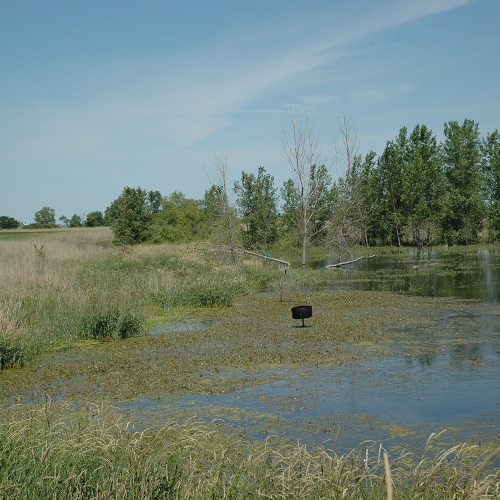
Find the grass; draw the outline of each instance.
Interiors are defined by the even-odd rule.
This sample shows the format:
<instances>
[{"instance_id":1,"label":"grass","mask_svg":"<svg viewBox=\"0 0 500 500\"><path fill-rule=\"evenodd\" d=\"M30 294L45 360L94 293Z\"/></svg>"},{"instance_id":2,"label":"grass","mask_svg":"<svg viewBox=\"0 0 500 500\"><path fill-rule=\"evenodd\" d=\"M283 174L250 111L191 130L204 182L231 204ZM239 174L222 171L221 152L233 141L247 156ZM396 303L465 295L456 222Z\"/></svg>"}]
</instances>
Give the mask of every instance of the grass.
<instances>
[{"instance_id":1,"label":"grass","mask_svg":"<svg viewBox=\"0 0 500 500\"><path fill-rule=\"evenodd\" d=\"M183 423L168 421L159 430L136 432L114 409L104 406L90 405L78 411L49 401L43 404L3 409L0 414L0 496L5 499L32 498L109 499L304 499L311 500L324 498L355 499L450 499L497 498L500 493L500 472L491 468L491 464L500 452L463 444L444 450L434 449L432 435L423 454L404 453L390 458L384 449L368 441L346 455L339 456L330 450L319 448L310 449L299 443L291 445L274 436L262 441L252 442L216 422L204 423L192 420Z\"/></svg>"},{"instance_id":2,"label":"grass","mask_svg":"<svg viewBox=\"0 0 500 500\"><path fill-rule=\"evenodd\" d=\"M216 260L205 246L164 245L129 247L116 247L110 244L112 236L109 228L87 228L74 230L0 232L0 312L6 320L0 323L0 367L20 366L45 348L86 338L107 339L125 338L141 334L148 318L155 316L178 316L180 310L231 306L237 297L246 294L252 289L264 286L275 274L275 268L263 269L260 262L250 262L238 267Z\"/></svg>"}]
</instances>

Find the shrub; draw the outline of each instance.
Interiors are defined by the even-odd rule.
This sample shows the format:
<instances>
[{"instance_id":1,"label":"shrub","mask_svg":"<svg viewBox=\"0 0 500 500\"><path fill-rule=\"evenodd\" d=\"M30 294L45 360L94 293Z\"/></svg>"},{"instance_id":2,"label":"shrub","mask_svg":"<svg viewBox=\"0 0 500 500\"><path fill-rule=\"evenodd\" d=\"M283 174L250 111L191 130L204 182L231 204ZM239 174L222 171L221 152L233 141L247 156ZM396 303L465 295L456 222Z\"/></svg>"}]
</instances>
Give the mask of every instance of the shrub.
<instances>
[{"instance_id":1,"label":"shrub","mask_svg":"<svg viewBox=\"0 0 500 500\"><path fill-rule=\"evenodd\" d=\"M81 337L101 340L110 339L123 339L140 335L142 327L142 319L133 314L123 314L117 310L110 312L102 312L92 316L85 318L81 321L80 332Z\"/></svg>"}]
</instances>

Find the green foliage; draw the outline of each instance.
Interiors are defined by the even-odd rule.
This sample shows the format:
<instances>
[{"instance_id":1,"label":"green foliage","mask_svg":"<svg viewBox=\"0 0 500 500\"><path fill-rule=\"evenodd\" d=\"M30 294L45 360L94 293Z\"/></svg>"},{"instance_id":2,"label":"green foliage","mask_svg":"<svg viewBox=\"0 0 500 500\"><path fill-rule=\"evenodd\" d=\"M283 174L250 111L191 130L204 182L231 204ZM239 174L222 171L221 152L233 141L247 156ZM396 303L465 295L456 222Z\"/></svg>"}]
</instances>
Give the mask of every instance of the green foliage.
<instances>
[{"instance_id":1,"label":"green foliage","mask_svg":"<svg viewBox=\"0 0 500 500\"><path fill-rule=\"evenodd\" d=\"M485 191L487 218L488 237L489 241L496 241L500 236L500 135L497 129L492 133L487 135L481 144L482 162L482 166L486 181L486 187Z\"/></svg>"},{"instance_id":2,"label":"green foliage","mask_svg":"<svg viewBox=\"0 0 500 500\"><path fill-rule=\"evenodd\" d=\"M123 244L132 245L146 241L151 236L152 222L152 216L151 209L148 203L146 191L140 188L136 188L125 187L117 202L117 214L111 225L114 235L114 242L118 244Z\"/></svg>"},{"instance_id":3,"label":"green foliage","mask_svg":"<svg viewBox=\"0 0 500 500\"><path fill-rule=\"evenodd\" d=\"M35 224L41 226L56 225L55 213L54 209L48 207L44 207L36 212L34 218Z\"/></svg>"},{"instance_id":4,"label":"green foliage","mask_svg":"<svg viewBox=\"0 0 500 500\"><path fill-rule=\"evenodd\" d=\"M482 174L481 163L479 126L472 120L466 119L462 126L455 121L446 123L444 128L445 140L443 147L443 153L444 169L447 180L445 202L442 219L442 230L444 240L450 244L465 244L477 241L478 235L482 228L482 222L485 211L483 192L484 179Z\"/></svg>"},{"instance_id":5,"label":"green foliage","mask_svg":"<svg viewBox=\"0 0 500 500\"><path fill-rule=\"evenodd\" d=\"M157 289L150 294L156 304L165 309L180 307L207 308L232 306L235 298L249 292L248 281L238 272L215 272L209 268L190 265L186 268L180 261L175 267L176 271L182 279L167 287Z\"/></svg>"},{"instance_id":6,"label":"green foliage","mask_svg":"<svg viewBox=\"0 0 500 500\"><path fill-rule=\"evenodd\" d=\"M153 214L157 213L161 208L162 196L160 192L158 191L149 191L147 195L147 199L152 213Z\"/></svg>"},{"instance_id":7,"label":"green foliage","mask_svg":"<svg viewBox=\"0 0 500 500\"><path fill-rule=\"evenodd\" d=\"M18 227L20 223L15 219L11 217L5 216L0 216L0 229L13 229Z\"/></svg>"},{"instance_id":8,"label":"green foliage","mask_svg":"<svg viewBox=\"0 0 500 500\"><path fill-rule=\"evenodd\" d=\"M294 183L293 179L289 179L284 182L280 191L282 203L281 207L282 225L282 229L284 233L296 233L298 227L299 217L299 196Z\"/></svg>"},{"instance_id":9,"label":"green foliage","mask_svg":"<svg viewBox=\"0 0 500 500\"><path fill-rule=\"evenodd\" d=\"M268 175L263 167L259 167L257 176L242 172L241 184L235 182L235 192L238 194L237 203L240 209L242 219L245 223L246 227L242 235L243 243L246 248L255 249L262 251L267 251L269 245L273 244L277 240L278 234L278 203L277 190L274 186L274 177Z\"/></svg>"},{"instance_id":10,"label":"green foliage","mask_svg":"<svg viewBox=\"0 0 500 500\"><path fill-rule=\"evenodd\" d=\"M38 248L36 244L34 244L34 249L36 254L38 258L42 259L46 258L46 251L44 247L44 245L42 245L39 247Z\"/></svg>"},{"instance_id":11,"label":"green foliage","mask_svg":"<svg viewBox=\"0 0 500 500\"><path fill-rule=\"evenodd\" d=\"M113 222L117 219L119 211L119 206L121 199L122 198L118 198L111 203L109 207L106 208L104 215L104 225L109 226L111 226Z\"/></svg>"},{"instance_id":12,"label":"green foliage","mask_svg":"<svg viewBox=\"0 0 500 500\"><path fill-rule=\"evenodd\" d=\"M195 200L186 198L182 193L174 192L169 196L161 200L160 208L154 214L151 241L155 243L168 242L188 242L208 237L209 232L205 223L206 216L200 202Z\"/></svg>"},{"instance_id":13,"label":"green foliage","mask_svg":"<svg viewBox=\"0 0 500 500\"><path fill-rule=\"evenodd\" d=\"M69 221L69 227L75 228L76 227L81 227L82 225L82 219L80 215L74 214Z\"/></svg>"},{"instance_id":14,"label":"green foliage","mask_svg":"<svg viewBox=\"0 0 500 500\"><path fill-rule=\"evenodd\" d=\"M85 318L81 321L80 332L80 337L102 340L113 339L123 339L140 335L142 326L142 319L133 314L124 314L117 310L109 312L102 312Z\"/></svg>"},{"instance_id":15,"label":"green foliage","mask_svg":"<svg viewBox=\"0 0 500 500\"><path fill-rule=\"evenodd\" d=\"M96 227L104 225L104 217L101 211L95 211L88 214L87 214L85 222L85 226L88 227Z\"/></svg>"}]
</instances>

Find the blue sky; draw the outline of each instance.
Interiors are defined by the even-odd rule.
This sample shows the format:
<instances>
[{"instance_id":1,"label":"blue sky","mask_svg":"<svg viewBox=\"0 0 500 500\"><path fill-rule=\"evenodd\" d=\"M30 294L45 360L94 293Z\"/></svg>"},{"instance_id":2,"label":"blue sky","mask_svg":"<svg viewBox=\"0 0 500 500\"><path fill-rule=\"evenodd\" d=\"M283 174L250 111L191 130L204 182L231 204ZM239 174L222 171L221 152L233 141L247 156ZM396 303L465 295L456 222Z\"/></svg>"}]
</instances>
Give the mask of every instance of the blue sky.
<instances>
[{"instance_id":1,"label":"blue sky","mask_svg":"<svg viewBox=\"0 0 500 500\"><path fill-rule=\"evenodd\" d=\"M500 0L414 0L224 1L84 0L44 1L2 0L0 8L0 214L32 223L35 212L44 206L55 208L57 218L104 209L129 185L168 194L177 189L192 198L201 198L210 184L205 172L212 167L214 154L225 152L233 181L240 179L242 170L255 173L261 164L279 185L292 174L280 153L282 130L288 109L308 116L317 126L326 157L332 151L339 116L346 112L356 122L363 155L372 149L381 155L387 141L395 137L402 126L428 125L441 141L444 122L469 118L477 121L483 135L500 127Z\"/></svg>"}]
</instances>

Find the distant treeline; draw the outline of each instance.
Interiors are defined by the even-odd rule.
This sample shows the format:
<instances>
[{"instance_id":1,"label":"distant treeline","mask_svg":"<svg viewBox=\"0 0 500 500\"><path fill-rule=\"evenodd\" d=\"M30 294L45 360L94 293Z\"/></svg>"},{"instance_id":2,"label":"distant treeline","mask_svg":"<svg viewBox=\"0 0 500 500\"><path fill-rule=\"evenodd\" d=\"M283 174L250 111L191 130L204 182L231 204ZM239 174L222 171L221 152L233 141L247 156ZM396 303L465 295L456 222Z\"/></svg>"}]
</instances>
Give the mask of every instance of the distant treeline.
<instances>
[{"instance_id":1,"label":"distant treeline","mask_svg":"<svg viewBox=\"0 0 500 500\"><path fill-rule=\"evenodd\" d=\"M71 219L59 218L68 226L86 226L109 225L113 228L116 241L121 243L154 242L183 242L211 238L226 242L230 237L243 247L264 251L270 246L279 242L284 245L327 244L338 246L354 244L371 245L396 245L467 244L479 241L495 242L500 236L500 135L497 130L481 137L478 124L468 118L461 124L453 120L444 125L444 142L439 143L433 132L424 125L417 125L410 133L404 126L395 139L388 141L380 157L373 150L363 157L346 148L346 165L340 165L341 176L335 181L326 165L308 165L304 175L298 176L292 160L292 176L279 188L275 186L273 177L261 166L256 173L242 172L240 180L228 188L225 168L218 171L214 181L201 200L188 199L178 191L164 197L160 192L126 187L104 212L92 212L83 220L75 214ZM55 224L55 216L52 209L45 207L35 215L35 224ZM11 218L1 217L0 222L13 225ZM292 122L293 127L309 131L298 122ZM343 133L349 140L349 127Z\"/></svg>"}]
</instances>

